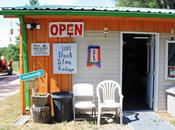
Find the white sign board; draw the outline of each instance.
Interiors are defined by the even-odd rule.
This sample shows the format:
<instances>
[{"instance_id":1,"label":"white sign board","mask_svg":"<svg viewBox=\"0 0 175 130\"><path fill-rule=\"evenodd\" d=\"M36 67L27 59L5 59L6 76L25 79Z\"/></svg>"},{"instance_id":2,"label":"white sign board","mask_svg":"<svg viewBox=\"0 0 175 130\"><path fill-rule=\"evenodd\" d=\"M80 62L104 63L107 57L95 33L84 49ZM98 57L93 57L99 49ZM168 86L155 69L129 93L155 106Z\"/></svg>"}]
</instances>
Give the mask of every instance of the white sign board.
<instances>
[{"instance_id":1,"label":"white sign board","mask_svg":"<svg viewBox=\"0 0 175 130\"><path fill-rule=\"evenodd\" d=\"M48 43L32 43L31 46L31 55L34 56L49 56L50 54L50 44Z\"/></svg>"},{"instance_id":2,"label":"white sign board","mask_svg":"<svg viewBox=\"0 0 175 130\"><path fill-rule=\"evenodd\" d=\"M56 74L73 74L77 73L77 44L75 43L71 43L61 44L63 43L55 44L57 43L53 44L53 73Z\"/></svg>"},{"instance_id":3,"label":"white sign board","mask_svg":"<svg viewBox=\"0 0 175 130\"><path fill-rule=\"evenodd\" d=\"M84 23L82 22L50 22L49 25L49 36L50 38L65 37L83 37L84 35Z\"/></svg>"}]
</instances>

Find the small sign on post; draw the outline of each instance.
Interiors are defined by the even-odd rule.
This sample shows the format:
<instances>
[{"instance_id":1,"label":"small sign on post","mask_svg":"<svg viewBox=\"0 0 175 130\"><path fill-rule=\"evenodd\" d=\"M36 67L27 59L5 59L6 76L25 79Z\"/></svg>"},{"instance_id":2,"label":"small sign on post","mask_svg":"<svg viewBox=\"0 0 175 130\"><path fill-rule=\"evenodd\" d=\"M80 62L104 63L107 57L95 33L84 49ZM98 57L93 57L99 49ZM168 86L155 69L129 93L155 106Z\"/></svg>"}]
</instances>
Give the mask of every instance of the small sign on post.
<instances>
[{"instance_id":1,"label":"small sign on post","mask_svg":"<svg viewBox=\"0 0 175 130\"><path fill-rule=\"evenodd\" d=\"M31 46L31 55L34 56L49 56L50 54L50 44L48 43L32 43Z\"/></svg>"},{"instance_id":2,"label":"small sign on post","mask_svg":"<svg viewBox=\"0 0 175 130\"><path fill-rule=\"evenodd\" d=\"M44 70L39 70L37 71L33 71L28 73L22 74L20 75L20 79L26 81L32 79L38 78L44 76Z\"/></svg>"},{"instance_id":3,"label":"small sign on post","mask_svg":"<svg viewBox=\"0 0 175 130\"><path fill-rule=\"evenodd\" d=\"M32 88L32 92L33 94L36 93L36 87L38 87L38 81L36 81L36 77L37 78L44 76L44 70L39 70L37 71L33 71L28 73L22 74L20 75L20 79L24 81L28 81L30 88Z\"/></svg>"}]
</instances>

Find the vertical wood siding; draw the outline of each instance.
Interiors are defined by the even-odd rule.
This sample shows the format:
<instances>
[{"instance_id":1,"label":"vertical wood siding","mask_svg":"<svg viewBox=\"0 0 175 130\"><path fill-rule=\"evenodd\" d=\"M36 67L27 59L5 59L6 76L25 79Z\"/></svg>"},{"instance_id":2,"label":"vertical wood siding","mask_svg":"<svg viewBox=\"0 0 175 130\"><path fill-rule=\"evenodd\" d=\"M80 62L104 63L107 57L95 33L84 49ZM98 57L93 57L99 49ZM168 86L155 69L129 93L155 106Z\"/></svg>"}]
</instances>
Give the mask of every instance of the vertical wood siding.
<instances>
[{"instance_id":1,"label":"vertical wood siding","mask_svg":"<svg viewBox=\"0 0 175 130\"><path fill-rule=\"evenodd\" d=\"M73 40L70 38L57 38L49 39L48 35L49 20L47 19L25 19L25 23L31 23L33 22L38 23L41 25L41 29L39 30L28 30L27 28L27 38L28 58L28 70L29 72L41 69L43 69L45 74L44 76L38 79L39 83L38 93L39 92L46 92L51 93L57 91L69 91L71 90L72 82L72 76L69 74L63 74L61 75L57 74L53 74L53 43L69 43ZM31 56L31 44L33 43L49 43L50 45L50 56ZM21 109L23 114L25 113L25 109L26 105L25 100L25 95L24 84L22 80L21 82ZM20 47L20 64L21 68L20 71L21 75L23 73L22 46L22 42L21 40ZM29 89L30 94L31 96L31 89Z\"/></svg>"},{"instance_id":2,"label":"vertical wood siding","mask_svg":"<svg viewBox=\"0 0 175 130\"><path fill-rule=\"evenodd\" d=\"M44 70L45 74L43 77L39 78L39 92L46 92L65 91L69 91L71 88L71 75L68 74L66 75L53 74L53 43L67 43L71 42L71 38L64 38L66 39L61 38L57 38L49 39L48 35L49 20L47 19L35 19L37 20L31 19L27 19L29 20L25 20L29 23L32 22L38 23L41 25L41 29L39 30L27 30L28 38L27 44L28 50L28 60L29 72L37 70L42 69ZM50 45L50 56L31 56L31 44L33 43L49 43Z\"/></svg>"}]
</instances>

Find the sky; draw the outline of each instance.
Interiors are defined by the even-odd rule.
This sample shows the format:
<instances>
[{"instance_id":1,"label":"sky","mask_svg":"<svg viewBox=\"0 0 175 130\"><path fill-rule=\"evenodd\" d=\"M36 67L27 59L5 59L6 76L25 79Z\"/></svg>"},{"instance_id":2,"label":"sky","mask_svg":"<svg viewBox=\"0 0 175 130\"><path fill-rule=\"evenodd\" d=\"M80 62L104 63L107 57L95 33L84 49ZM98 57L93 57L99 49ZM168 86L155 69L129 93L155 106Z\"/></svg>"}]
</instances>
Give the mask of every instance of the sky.
<instances>
[{"instance_id":1,"label":"sky","mask_svg":"<svg viewBox=\"0 0 175 130\"><path fill-rule=\"evenodd\" d=\"M5 18L4 20L3 16L0 16L0 47L7 47L9 43L15 44L15 38L18 34L19 36L19 27L15 24L20 22L18 20L18 19ZM113 7L115 4L115 0L39 0L40 5L47 5L49 2L49 5L69 5L86 6L94 6ZM0 0L0 7L11 7L22 6L29 5L29 0ZM10 33L10 29L13 29L13 33L11 36ZM11 42L10 40L11 38Z\"/></svg>"}]
</instances>

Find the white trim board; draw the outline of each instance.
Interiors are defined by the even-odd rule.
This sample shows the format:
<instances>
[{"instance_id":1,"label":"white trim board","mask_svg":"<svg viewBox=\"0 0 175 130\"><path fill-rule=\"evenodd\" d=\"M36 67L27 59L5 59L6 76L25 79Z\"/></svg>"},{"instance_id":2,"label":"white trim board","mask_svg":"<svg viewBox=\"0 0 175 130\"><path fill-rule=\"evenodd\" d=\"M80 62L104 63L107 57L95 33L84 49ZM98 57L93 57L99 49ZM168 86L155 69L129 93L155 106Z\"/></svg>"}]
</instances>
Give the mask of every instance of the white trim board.
<instances>
[{"instance_id":1,"label":"white trim board","mask_svg":"<svg viewBox=\"0 0 175 130\"><path fill-rule=\"evenodd\" d=\"M123 64L122 66L123 62L123 34L146 34L155 35L155 67L156 65L155 69L155 73L154 88L154 93L153 98L154 98L153 102L154 100L153 105L153 109L154 111L158 111L158 94L159 78L159 45L160 47L159 42L160 44L159 40L160 42L159 38L160 39L159 33L147 32L122 32L124 31L120 32L120 64L121 62L120 69L120 84L122 87L122 76Z\"/></svg>"}]
</instances>

